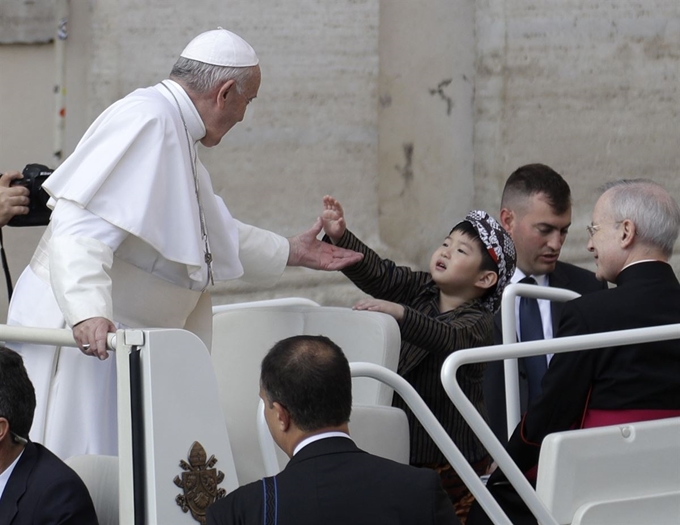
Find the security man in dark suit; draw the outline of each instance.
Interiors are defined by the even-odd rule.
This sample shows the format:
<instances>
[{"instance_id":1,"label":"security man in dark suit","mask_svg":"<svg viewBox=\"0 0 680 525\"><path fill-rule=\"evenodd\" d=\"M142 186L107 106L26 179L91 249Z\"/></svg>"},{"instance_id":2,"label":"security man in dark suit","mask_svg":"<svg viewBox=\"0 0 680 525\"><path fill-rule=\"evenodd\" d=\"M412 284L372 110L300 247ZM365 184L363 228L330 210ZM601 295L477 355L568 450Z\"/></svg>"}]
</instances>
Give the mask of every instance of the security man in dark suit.
<instances>
[{"instance_id":1,"label":"security man in dark suit","mask_svg":"<svg viewBox=\"0 0 680 525\"><path fill-rule=\"evenodd\" d=\"M30 381L20 355L9 349L0 346L0 523L4 525L98 525L93 504L87 488L77 474L46 448L28 441L28 434L32 424L36 401L33 386Z\"/></svg>"},{"instance_id":2,"label":"security man in dark suit","mask_svg":"<svg viewBox=\"0 0 680 525\"><path fill-rule=\"evenodd\" d=\"M339 347L324 336L296 336L278 342L262 361L260 393L265 405L265 418L275 442L291 459L283 471L276 476L243 486L212 505L207 512L207 525L274 525L374 525L378 523L392 523L406 525L459 524L453 506L441 486L439 476L432 470L415 468L369 454L359 449L350 438L348 428L352 402L350 368L347 360Z\"/></svg>"},{"instance_id":3,"label":"security man in dark suit","mask_svg":"<svg viewBox=\"0 0 680 525\"><path fill-rule=\"evenodd\" d=\"M512 283L522 282L572 290L582 295L607 288L606 284L597 280L594 273L570 264L557 261L571 224L571 196L570 187L560 174L544 164L529 164L521 167L511 174L506 182L501 201L500 223L509 233L515 244L517 255L517 268L511 280ZM522 341L552 338L557 328L564 303L541 300L517 298L516 312L518 340ZM491 428L502 443L507 442L505 384L502 360L487 365L484 381L484 396ZM540 383L549 362L548 356L538 356L518 360L521 413L526 411L530 400L540 394ZM494 319L494 343L502 344L501 315L500 309Z\"/></svg>"}]
</instances>

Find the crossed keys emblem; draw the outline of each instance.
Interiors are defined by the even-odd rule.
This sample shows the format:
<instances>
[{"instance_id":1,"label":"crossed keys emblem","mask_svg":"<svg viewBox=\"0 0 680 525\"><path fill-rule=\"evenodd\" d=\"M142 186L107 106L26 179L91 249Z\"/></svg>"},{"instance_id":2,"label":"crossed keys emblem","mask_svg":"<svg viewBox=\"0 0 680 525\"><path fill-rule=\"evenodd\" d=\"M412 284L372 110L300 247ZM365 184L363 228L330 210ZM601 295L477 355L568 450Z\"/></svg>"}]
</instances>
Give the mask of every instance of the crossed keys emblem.
<instances>
[{"instance_id":1,"label":"crossed keys emblem","mask_svg":"<svg viewBox=\"0 0 680 525\"><path fill-rule=\"evenodd\" d=\"M218 461L213 454L206 460L207 455L205 449L199 442L195 441L192 445L188 457L189 463L181 459L179 465L185 472L177 476L173 480L176 486L183 489L183 493L176 496L175 501L185 513L190 511L193 518L202 525L206 524L206 513L208 506L226 495L226 490L217 486L224 480L224 473L213 468Z\"/></svg>"}]
</instances>

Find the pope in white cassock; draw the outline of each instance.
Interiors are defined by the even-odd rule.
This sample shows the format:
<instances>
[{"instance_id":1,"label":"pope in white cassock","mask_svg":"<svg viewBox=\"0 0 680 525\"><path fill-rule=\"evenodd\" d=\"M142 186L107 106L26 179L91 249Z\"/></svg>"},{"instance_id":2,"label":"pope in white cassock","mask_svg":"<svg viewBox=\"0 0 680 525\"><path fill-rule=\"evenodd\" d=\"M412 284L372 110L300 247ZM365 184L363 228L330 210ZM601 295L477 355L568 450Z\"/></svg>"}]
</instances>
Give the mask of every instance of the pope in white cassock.
<instances>
[{"instance_id":1,"label":"pope in white cassock","mask_svg":"<svg viewBox=\"0 0 680 525\"><path fill-rule=\"evenodd\" d=\"M189 43L172 69L171 77L152 87L136 90L104 111L85 134L72 155L53 173L43 187L51 195L52 219L30 263L18 280L8 313L8 324L57 328L72 327L78 348L22 344L11 345L21 354L36 390L37 406L31 437L64 458L83 453L117 455L116 392L115 359L106 359L106 334L120 327L155 327L184 328L196 332L210 348L211 306L208 290L213 282L239 278L274 284L288 264L335 271L358 261L362 256L319 241L320 220L308 231L288 239L233 219L222 199L214 194L209 175L197 156L197 142L212 148L244 116L248 104L256 97L261 79L257 55L250 45L235 34L221 28L203 33Z\"/></svg>"}]
</instances>

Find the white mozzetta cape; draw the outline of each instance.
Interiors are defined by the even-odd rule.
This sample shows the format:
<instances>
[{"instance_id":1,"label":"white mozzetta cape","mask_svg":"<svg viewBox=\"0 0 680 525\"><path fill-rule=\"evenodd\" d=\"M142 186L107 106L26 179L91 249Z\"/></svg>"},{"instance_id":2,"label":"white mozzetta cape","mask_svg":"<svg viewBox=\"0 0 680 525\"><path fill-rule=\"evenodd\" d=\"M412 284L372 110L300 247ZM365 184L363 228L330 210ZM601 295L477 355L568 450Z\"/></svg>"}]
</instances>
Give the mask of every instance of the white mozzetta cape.
<instances>
[{"instance_id":1,"label":"white mozzetta cape","mask_svg":"<svg viewBox=\"0 0 680 525\"><path fill-rule=\"evenodd\" d=\"M205 129L198 113L184 91L173 82L166 80L164 84L172 89L181 105L192 148L191 153L180 114L174 100L162 85L137 90L104 111L85 134L72 155L52 174L43 187L51 196L51 205L57 199L68 199L147 243L166 259L185 265L189 277L202 287L208 281L191 160L196 154L194 144L205 135ZM202 205L213 255L213 269L215 280L227 280L241 277L243 269L238 257L238 233L236 223L223 205L221 211L206 169L197 159L196 166Z\"/></svg>"}]
</instances>

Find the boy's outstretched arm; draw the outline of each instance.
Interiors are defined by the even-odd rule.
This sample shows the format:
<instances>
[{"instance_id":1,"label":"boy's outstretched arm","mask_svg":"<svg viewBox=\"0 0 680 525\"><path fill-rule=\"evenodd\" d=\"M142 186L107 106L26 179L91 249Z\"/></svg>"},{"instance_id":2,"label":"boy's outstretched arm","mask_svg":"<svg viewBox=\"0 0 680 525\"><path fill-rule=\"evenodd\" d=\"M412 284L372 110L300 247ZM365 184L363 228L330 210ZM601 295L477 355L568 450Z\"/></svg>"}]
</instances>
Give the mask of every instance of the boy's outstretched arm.
<instances>
[{"instance_id":1,"label":"boy's outstretched arm","mask_svg":"<svg viewBox=\"0 0 680 525\"><path fill-rule=\"evenodd\" d=\"M338 242L345 232L347 227L344 218L344 212L342 207L339 202L332 196L327 195L323 197L324 210L321 216L323 223L323 227L324 231L334 244Z\"/></svg>"},{"instance_id":2,"label":"boy's outstretched arm","mask_svg":"<svg viewBox=\"0 0 680 525\"><path fill-rule=\"evenodd\" d=\"M404 307L400 304L388 301L371 298L367 298L359 301L353 306L353 310L362 310L382 312L390 315L398 321L402 320L404 316Z\"/></svg>"}]
</instances>

